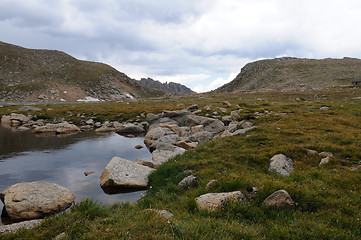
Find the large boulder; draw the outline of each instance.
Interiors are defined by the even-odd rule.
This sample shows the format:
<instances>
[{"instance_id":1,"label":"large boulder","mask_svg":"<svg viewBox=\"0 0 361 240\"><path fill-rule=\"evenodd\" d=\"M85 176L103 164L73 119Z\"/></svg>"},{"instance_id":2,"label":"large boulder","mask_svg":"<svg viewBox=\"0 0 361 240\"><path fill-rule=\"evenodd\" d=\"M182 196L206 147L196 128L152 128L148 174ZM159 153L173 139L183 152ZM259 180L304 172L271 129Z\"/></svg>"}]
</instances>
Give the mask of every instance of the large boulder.
<instances>
[{"instance_id":1,"label":"large boulder","mask_svg":"<svg viewBox=\"0 0 361 240\"><path fill-rule=\"evenodd\" d=\"M238 191L233 191L235 192L217 193L210 193L204 194L200 196L195 199L198 207L199 209L204 210L213 211L219 209L227 204L231 201L239 202L241 203L245 203L247 202L246 198L242 192Z\"/></svg>"},{"instance_id":2,"label":"large boulder","mask_svg":"<svg viewBox=\"0 0 361 240\"><path fill-rule=\"evenodd\" d=\"M204 126L204 130L207 131L214 133L217 133L222 131L223 129L224 131L224 124L221 120L206 117L194 115L193 114L191 115L187 115L186 118L184 125L187 126L191 127L199 125L203 125Z\"/></svg>"},{"instance_id":3,"label":"large boulder","mask_svg":"<svg viewBox=\"0 0 361 240\"><path fill-rule=\"evenodd\" d=\"M152 152L152 160L155 166L157 167L161 165L163 163L168 161L168 159L169 159L176 156L177 155L182 155L185 151L185 149L171 145L169 146L174 146L168 150L164 150L156 149L156 150Z\"/></svg>"},{"instance_id":4,"label":"large boulder","mask_svg":"<svg viewBox=\"0 0 361 240\"><path fill-rule=\"evenodd\" d=\"M270 160L269 171L273 171L284 176L287 176L292 172L294 168L293 164L293 160L289 158L282 154L276 154L278 155L274 155Z\"/></svg>"},{"instance_id":5,"label":"large boulder","mask_svg":"<svg viewBox=\"0 0 361 240\"><path fill-rule=\"evenodd\" d=\"M4 190L0 195L1 200L4 204L6 212L10 219L17 221L41 218L48 215L65 210L66 209L71 206L74 201L74 196L72 192L66 188L54 183L42 182L24 182L13 185Z\"/></svg>"},{"instance_id":6,"label":"large boulder","mask_svg":"<svg viewBox=\"0 0 361 240\"><path fill-rule=\"evenodd\" d=\"M141 165L129 160L117 157L113 157L104 170L100 178L101 182L101 188L112 188L137 189L146 188L148 184L148 176L154 169Z\"/></svg>"},{"instance_id":7,"label":"large boulder","mask_svg":"<svg viewBox=\"0 0 361 240\"><path fill-rule=\"evenodd\" d=\"M146 135L145 134L145 139L154 140L156 140L162 137L167 135L171 135L175 133L169 129L167 128L157 127L148 131Z\"/></svg>"},{"instance_id":8,"label":"large boulder","mask_svg":"<svg viewBox=\"0 0 361 240\"><path fill-rule=\"evenodd\" d=\"M278 190L269 196L264 200L263 204L269 206L281 207L292 206L294 205L294 202L290 195L284 190Z\"/></svg>"}]
</instances>

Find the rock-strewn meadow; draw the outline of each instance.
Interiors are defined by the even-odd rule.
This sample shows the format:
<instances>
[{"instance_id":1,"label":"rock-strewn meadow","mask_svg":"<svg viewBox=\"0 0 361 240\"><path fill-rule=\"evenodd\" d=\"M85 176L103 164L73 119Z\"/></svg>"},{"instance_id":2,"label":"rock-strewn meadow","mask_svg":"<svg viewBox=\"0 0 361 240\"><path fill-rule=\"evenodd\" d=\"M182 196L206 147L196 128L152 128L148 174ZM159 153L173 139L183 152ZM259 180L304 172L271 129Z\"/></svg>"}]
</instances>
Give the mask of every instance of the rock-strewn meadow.
<instances>
[{"instance_id":1,"label":"rock-strewn meadow","mask_svg":"<svg viewBox=\"0 0 361 240\"><path fill-rule=\"evenodd\" d=\"M148 194L134 204L101 205L89 199L76 204L69 211L48 217L33 229L20 230L16 233L0 235L1 239L102 239L361 239L361 88L331 88L323 91L251 93L231 93L216 95L209 94L142 100L119 103L94 103L39 105L40 111L26 111L17 113L36 115L39 120L60 122L66 120L80 126L92 118L94 122L117 121L123 123L130 121L144 122L148 113L158 114L167 111L181 110L194 104L198 105L197 115L221 119L228 126L231 115L231 121L249 122L255 127L241 134L224 133L212 140L203 142L160 165L149 177ZM8 115L20 106L0 107L0 115ZM282 162L280 174L272 168Z\"/></svg>"}]
</instances>

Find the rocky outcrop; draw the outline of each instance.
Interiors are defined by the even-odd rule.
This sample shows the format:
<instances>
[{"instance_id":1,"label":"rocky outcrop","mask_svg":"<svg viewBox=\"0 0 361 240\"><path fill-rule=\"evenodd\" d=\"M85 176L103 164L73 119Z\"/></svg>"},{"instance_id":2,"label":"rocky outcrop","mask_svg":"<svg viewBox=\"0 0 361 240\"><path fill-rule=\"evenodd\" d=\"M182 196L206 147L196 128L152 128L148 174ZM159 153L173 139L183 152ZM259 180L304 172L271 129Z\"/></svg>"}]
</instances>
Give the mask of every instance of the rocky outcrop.
<instances>
[{"instance_id":1,"label":"rocky outcrop","mask_svg":"<svg viewBox=\"0 0 361 240\"><path fill-rule=\"evenodd\" d=\"M288 176L293 170L294 168L293 164L293 160L289 158L282 154L276 154L278 155L274 155L270 160L269 171L273 171L279 174L284 176Z\"/></svg>"},{"instance_id":2,"label":"rocky outcrop","mask_svg":"<svg viewBox=\"0 0 361 240\"><path fill-rule=\"evenodd\" d=\"M281 207L292 206L294 205L294 202L289 194L284 190L278 190L269 196L264 200L263 204L269 206Z\"/></svg>"},{"instance_id":3,"label":"rocky outcrop","mask_svg":"<svg viewBox=\"0 0 361 240\"><path fill-rule=\"evenodd\" d=\"M31 219L43 218L45 216L62 211L71 206L74 201L74 196L72 192L66 188L54 183L40 182L23 182L11 186L4 190L0 195L1 200L4 204L6 212L10 219L17 221Z\"/></svg>"},{"instance_id":4,"label":"rocky outcrop","mask_svg":"<svg viewBox=\"0 0 361 240\"><path fill-rule=\"evenodd\" d=\"M154 169L135 163L129 160L124 159L117 157L113 157L104 170L100 178L101 182L100 184L102 188L137 189L146 188L148 185L148 176Z\"/></svg>"},{"instance_id":5,"label":"rocky outcrop","mask_svg":"<svg viewBox=\"0 0 361 240\"><path fill-rule=\"evenodd\" d=\"M154 80L150 78L141 78L141 80L139 82L142 86L153 89L161 90L174 94L178 95L189 94L193 94L196 93L189 88L181 84L177 83L170 82L168 83L162 83L156 80Z\"/></svg>"},{"instance_id":6,"label":"rocky outcrop","mask_svg":"<svg viewBox=\"0 0 361 240\"><path fill-rule=\"evenodd\" d=\"M227 204L232 201L241 203L245 203L247 202L246 198L242 192L238 191L233 191L235 192L217 193L208 193L200 196L195 199L198 207L199 209L204 210L213 211L219 209Z\"/></svg>"}]
</instances>

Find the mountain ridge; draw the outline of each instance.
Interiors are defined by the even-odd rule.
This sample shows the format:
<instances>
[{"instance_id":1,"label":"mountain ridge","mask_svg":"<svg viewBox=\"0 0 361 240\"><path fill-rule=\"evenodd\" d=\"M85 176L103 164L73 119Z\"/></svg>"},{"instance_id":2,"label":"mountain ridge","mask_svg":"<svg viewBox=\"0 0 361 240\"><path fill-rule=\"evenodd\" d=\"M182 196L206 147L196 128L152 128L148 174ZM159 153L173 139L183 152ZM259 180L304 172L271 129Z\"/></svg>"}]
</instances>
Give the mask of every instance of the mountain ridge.
<instances>
[{"instance_id":1,"label":"mountain ridge","mask_svg":"<svg viewBox=\"0 0 361 240\"><path fill-rule=\"evenodd\" d=\"M0 101L4 102L11 101L47 101L51 102L58 101L75 101L86 98L98 99L104 101L119 101L136 98L156 96L164 95L164 92L145 88L135 80L120 72L108 65L103 63L79 60L66 53L56 50L29 49L3 42L0 42Z\"/></svg>"},{"instance_id":2,"label":"mountain ridge","mask_svg":"<svg viewBox=\"0 0 361 240\"><path fill-rule=\"evenodd\" d=\"M350 85L352 81L361 78L361 60L359 59L346 57L341 59L325 58L327 59L312 59L300 58L284 57L282 58L268 59L252 62L245 65L235 79L213 91L215 93L234 92L243 91L247 92L254 91L295 91L311 89L320 89Z\"/></svg>"},{"instance_id":3,"label":"mountain ridge","mask_svg":"<svg viewBox=\"0 0 361 240\"><path fill-rule=\"evenodd\" d=\"M177 83L171 82L161 83L160 81L147 77L149 78L141 78L141 80L139 81L142 86L153 89L161 90L174 94L178 95L189 94L193 94L197 93L195 92L189 88L184 85Z\"/></svg>"}]
</instances>

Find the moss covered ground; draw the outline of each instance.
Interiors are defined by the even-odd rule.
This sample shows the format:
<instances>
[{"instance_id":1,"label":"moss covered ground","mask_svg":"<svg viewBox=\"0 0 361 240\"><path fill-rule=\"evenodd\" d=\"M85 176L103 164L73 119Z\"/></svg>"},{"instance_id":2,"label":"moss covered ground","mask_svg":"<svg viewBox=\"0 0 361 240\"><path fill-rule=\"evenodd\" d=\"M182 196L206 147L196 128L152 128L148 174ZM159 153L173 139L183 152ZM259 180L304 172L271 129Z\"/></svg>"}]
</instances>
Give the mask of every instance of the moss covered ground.
<instances>
[{"instance_id":1,"label":"moss covered ground","mask_svg":"<svg viewBox=\"0 0 361 240\"><path fill-rule=\"evenodd\" d=\"M248 119L257 127L243 135L216 139L202 144L181 156L177 156L161 166L150 175L150 188L147 196L141 199L135 204L102 205L90 200L86 200L73 206L71 210L46 219L39 227L31 230L22 230L15 234L1 235L0 239L51 239L63 232L67 233L64 239L361 239L361 168L357 168L361 162L361 89L353 89L345 88L320 91L277 93L247 93L220 95L207 95L161 99L149 99L141 101L124 103L71 104L39 106L45 110L33 113L52 120L64 118L76 122L92 117L100 121L111 120L124 121L134 119L141 113L156 113L165 110L181 109L196 102L205 114L209 113L202 108L210 104L212 112L223 106L229 111L242 108L239 119ZM200 195L209 192L223 192L239 190L246 194L253 186L259 189L258 195L246 205L232 203L212 213L198 210L194 199ZM287 178L268 172L269 159L276 153L282 153L294 160L295 170ZM294 207L283 209L262 206L262 202L269 195L278 189L285 189L295 201ZM192 170L198 181L198 187L183 191L176 185L184 177L186 169ZM317 154L309 154L307 149L330 152L334 155L326 165L318 166L322 157ZM148 208L165 209L174 214L172 218L166 219L153 212L143 211ZM19 107L17 106L0 108L0 114L7 114ZM210 189L206 189L205 186L211 178L219 181ZM227 107L221 103L228 100L232 105ZM328 106L328 110L321 109Z\"/></svg>"}]
</instances>

